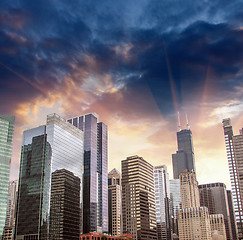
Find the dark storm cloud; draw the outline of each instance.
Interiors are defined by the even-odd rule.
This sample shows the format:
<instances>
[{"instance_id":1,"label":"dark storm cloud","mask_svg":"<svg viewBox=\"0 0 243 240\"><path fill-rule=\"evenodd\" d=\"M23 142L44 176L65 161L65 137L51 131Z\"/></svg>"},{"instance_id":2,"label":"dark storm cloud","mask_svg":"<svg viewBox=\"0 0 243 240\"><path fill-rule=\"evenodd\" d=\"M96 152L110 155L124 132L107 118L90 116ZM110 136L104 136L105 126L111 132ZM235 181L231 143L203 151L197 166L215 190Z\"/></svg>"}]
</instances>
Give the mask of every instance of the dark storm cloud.
<instances>
[{"instance_id":1,"label":"dark storm cloud","mask_svg":"<svg viewBox=\"0 0 243 240\"><path fill-rule=\"evenodd\" d=\"M17 100L18 102L30 100L36 95L58 88L63 82L67 75L80 83L84 80L76 77L77 70L85 71L89 74L111 74L114 85L119 84L123 81L124 93L136 91L140 86L149 86L162 113L173 112L176 95L178 101L178 105L183 104L183 92L196 95L201 94L201 90L205 82L209 66L213 73L212 83L217 84L219 91L230 91L237 85L241 85L239 76L242 66L243 46L242 48L243 31L237 30L242 19L240 10L243 6L242 1L186 1L182 4L178 0L172 1L143 0L138 2L130 0L120 1L109 0L105 1L41 1L23 0L18 2L10 1L1 1L0 20L0 55L1 95L7 98L8 93L11 98L9 108L14 108L13 102ZM38 85L43 91L23 80L19 75ZM17 97L12 93L16 91L22 89Z\"/></svg>"}]
</instances>

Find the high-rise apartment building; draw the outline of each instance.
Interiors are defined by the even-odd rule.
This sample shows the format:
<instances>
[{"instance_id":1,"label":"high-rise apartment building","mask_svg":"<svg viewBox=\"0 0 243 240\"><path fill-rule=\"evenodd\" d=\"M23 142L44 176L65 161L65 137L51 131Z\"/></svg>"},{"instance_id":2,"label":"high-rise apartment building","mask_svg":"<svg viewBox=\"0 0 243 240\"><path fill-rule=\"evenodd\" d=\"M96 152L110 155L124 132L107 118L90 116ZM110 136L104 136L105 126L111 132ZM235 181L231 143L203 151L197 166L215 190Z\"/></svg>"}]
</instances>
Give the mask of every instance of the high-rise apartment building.
<instances>
[{"instance_id":1,"label":"high-rise apartment building","mask_svg":"<svg viewBox=\"0 0 243 240\"><path fill-rule=\"evenodd\" d=\"M231 183L233 199L237 226L238 229L239 239L243 239L243 129L240 130L240 134L238 135L234 135L230 119L228 118L223 120L223 124L227 155L229 167Z\"/></svg>"},{"instance_id":2,"label":"high-rise apartment building","mask_svg":"<svg viewBox=\"0 0 243 240\"><path fill-rule=\"evenodd\" d=\"M194 150L192 138L192 134L188 124L188 129L179 130L177 133L177 139L178 151L174 154L172 154L172 158L173 168L174 179L178 179L180 174L185 170L189 170L189 171L193 170L195 172Z\"/></svg>"},{"instance_id":3,"label":"high-rise apartment building","mask_svg":"<svg viewBox=\"0 0 243 240\"><path fill-rule=\"evenodd\" d=\"M107 126L103 123L98 121L98 115L94 113L84 115L72 118L67 120L67 121L83 131L84 131L84 168L83 209L83 217L85 220L83 226L83 233L96 232L108 232L108 171L107 138Z\"/></svg>"},{"instance_id":4,"label":"high-rise apartment building","mask_svg":"<svg viewBox=\"0 0 243 240\"><path fill-rule=\"evenodd\" d=\"M170 192L169 179L169 175L167 172L167 167L164 165L160 166L158 166L154 167L154 180L155 200L156 214L157 230L158 240L171 240L172 238L172 229L170 201Z\"/></svg>"},{"instance_id":5,"label":"high-rise apartment building","mask_svg":"<svg viewBox=\"0 0 243 240\"><path fill-rule=\"evenodd\" d=\"M199 195L198 184L195 173L196 172L192 171L185 170L184 172L180 174L180 187L181 195L182 209L186 208L199 207L200 205L200 200Z\"/></svg>"},{"instance_id":6,"label":"high-rise apartment building","mask_svg":"<svg viewBox=\"0 0 243 240\"><path fill-rule=\"evenodd\" d=\"M122 231L122 210L121 189L121 176L120 172L116 169L114 168L109 172L108 177L108 203L109 223L109 233L114 236L116 236L121 235Z\"/></svg>"},{"instance_id":7,"label":"high-rise apartment building","mask_svg":"<svg viewBox=\"0 0 243 240\"><path fill-rule=\"evenodd\" d=\"M224 215L222 214L211 214L210 217L210 225L212 237L212 239L220 239L225 240L227 239L226 235L224 219Z\"/></svg>"},{"instance_id":8,"label":"high-rise apartment building","mask_svg":"<svg viewBox=\"0 0 243 240\"><path fill-rule=\"evenodd\" d=\"M147 239L155 240L157 239L156 226L156 219L155 202L154 187L153 166L146 161L142 157L136 156L132 156L122 161L122 201L123 233L128 234L132 234L134 240L149 240Z\"/></svg>"},{"instance_id":9,"label":"high-rise apartment building","mask_svg":"<svg viewBox=\"0 0 243 240\"><path fill-rule=\"evenodd\" d=\"M234 239L232 233L230 216L228 200L227 195L226 188L225 184L221 183L212 183L208 184L205 184L199 185L200 198L200 202L201 206L204 206L208 208L209 212L209 214L222 214L224 218L225 228L226 228L227 240L232 240Z\"/></svg>"},{"instance_id":10,"label":"high-rise apartment building","mask_svg":"<svg viewBox=\"0 0 243 240\"><path fill-rule=\"evenodd\" d=\"M178 230L178 213L181 208L181 201L180 184L180 180L178 179L171 179L170 181L169 179L170 189L170 196L172 204L172 230L173 234L178 236L179 235Z\"/></svg>"},{"instance_id":11,"label":"high-rise apartment building","mask_svg":"<svg viewBox=\"0 0 243 240\"><path fill-rule=\"evenodd\" d=\"M16 180L14 181L9 182L8 197L7 209L6 216L5 226L8 227L13 227L15 224L15 209L17 197L17 187L18 181Z\"/></svg>"},{"instance_id":12,"label":"high-rise apartment building","mask_svg":"<svg viewBox=\"0 0 243 240\"><path fill-rule=\"evenodd\" d=\"M9 180L10 166L12 151L12 144L14 129L15 117L13 116L4 115L0 115L0 239L2 236L5 224L6 214L8 195Z\"/></svg>"},{"instance_id":13,"label":"high-rise apartment building","mask_svg":"<svg viewBox=\"0 0 243 240\"><path fill-rule=\"evenodd\" d=\"M81 215L80 202L80 178L76 176L71 172L65 169L60 169L52 173L51 188L50 216L50 235L49 239L54 240L79 239L80 233L80 219Z\"/></svg>"},{"instance_id":14,"label":"high-rise apartment building","mask_svg":"<svg viewBox=\"0 0 243 240\"><path fill-rule=\"evenodd\" d=\"M227 196L229 209L230 217L230 221L232 233L233 239L238 239L238 232L237 228L235 215L233 201L232 194L231 190L227 190Z\"/></svg>"},{"instance_id":15,"label":"high-rise apartment building","mask_svg":"<svg viewBox=\"0 0 243 240\"><path fill-rule=\"evenodd\" d=\"M211 240L210 216L209 217L208 209L205 207L193 207L189 208L180 209L179 214L178 224L179 228L179 239L182 240L196 240L194 239L203 240Z\"/></svg>"},{"instance_id":16,"label":"high-rise apartment building","mask_svg":"<svg viewBox=\"0 0 243 240\"><path fill-rule=\"evenodd\" d=\"M50 235L50 218L51 196L52 173L58 170L64 169L70 172L75 176L80 179L80 189L82 189L83 167L83 132L55 114L47 115L47 120L46 125L28 130L23 133L23 138L21 156L18 193L16 217L15 234L15 240L22 240L49 239ZM82 191L79 192L80 198L79 207L81 212L82 202ZM79 231L81 234L81 228L82 220L80 217L79 226ZM75 209L72 209L73 217L78 213ZM51 217L53 218L58 217L58 212L57 215Z\"/></svg>"}]
</instances>

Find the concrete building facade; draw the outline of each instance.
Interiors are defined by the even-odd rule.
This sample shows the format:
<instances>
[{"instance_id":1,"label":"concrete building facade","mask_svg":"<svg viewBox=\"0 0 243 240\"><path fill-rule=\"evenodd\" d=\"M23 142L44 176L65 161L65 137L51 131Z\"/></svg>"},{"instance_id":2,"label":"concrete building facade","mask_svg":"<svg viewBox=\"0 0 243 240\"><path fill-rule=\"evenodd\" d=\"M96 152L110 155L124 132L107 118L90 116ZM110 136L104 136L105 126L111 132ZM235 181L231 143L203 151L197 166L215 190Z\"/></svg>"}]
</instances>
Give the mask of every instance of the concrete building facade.
<instances>
[{"instance_id":1,"label":"concrete building facade","mask_svg":"<svg viewBox=\"0 0 243 240\"><path fill-rule=\"evenodd\" d=\"M122 161L122 206L123 228L123 234L132 234L134 240L157 240L156 223L155 197L154 192L154 187L153 166L143 159L144 158L137 156L132 156Z\"/></svg>"}]
</instances>

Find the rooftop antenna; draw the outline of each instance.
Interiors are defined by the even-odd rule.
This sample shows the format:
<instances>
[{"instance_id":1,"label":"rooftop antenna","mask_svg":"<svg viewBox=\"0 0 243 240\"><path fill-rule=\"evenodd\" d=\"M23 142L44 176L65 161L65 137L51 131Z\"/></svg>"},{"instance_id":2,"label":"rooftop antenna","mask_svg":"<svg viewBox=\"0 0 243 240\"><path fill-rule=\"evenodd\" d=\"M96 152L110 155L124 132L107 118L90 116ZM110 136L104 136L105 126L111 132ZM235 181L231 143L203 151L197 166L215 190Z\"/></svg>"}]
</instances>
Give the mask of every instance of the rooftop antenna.
<instances>
[{"instance_id":1,"label":"rooftop antenna","mask_svg":"<svg viewBox=\"0 0 243 240\"><path fill-rule=\"evenodd\" d=\"M186 119L187 125L187 129L190 130L190 127L187 114L186 115Z\"/></svg>"},{"instance_id":2,"label":"rooftop antenna","mask_svg":"<svg viewBox=\"0 0 243 240\"><path fill-rule=\"evenodd\" d=\"M180 113L178 111L178 130L181 131L180 118Z\"/></svg>"}]
</instances>

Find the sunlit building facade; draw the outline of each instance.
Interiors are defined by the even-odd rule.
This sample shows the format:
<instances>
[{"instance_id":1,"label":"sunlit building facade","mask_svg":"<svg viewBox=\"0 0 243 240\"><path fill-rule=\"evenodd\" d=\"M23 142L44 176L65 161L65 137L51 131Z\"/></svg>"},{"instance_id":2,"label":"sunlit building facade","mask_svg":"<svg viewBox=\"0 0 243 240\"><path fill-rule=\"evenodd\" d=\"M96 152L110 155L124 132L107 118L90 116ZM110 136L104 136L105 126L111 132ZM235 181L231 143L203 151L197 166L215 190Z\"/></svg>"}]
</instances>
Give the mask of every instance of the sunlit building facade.
<instances>
[{"instance_id":1,"label":"sunlit building facade","mask_svg":"<svg viewBox=\"0 0 243 240\"><path fill-rule=\"evenodd\" d=\"M135 240L157 240L156 223L155 197L154 192L154 187L153 166L143 159L144 158L137 156L132 156L122 161L122 206L123 228L123 234L131 234Z\"/></svg>"},{"instance_id":2,"label":"sunlit building facade","mask_svg":"<svg viewBox=\"0 0 243 240\"><path fill-rule=\"evenodd\" d=\"M1 238L4 230L6 215L7 205L8 195L9 179L10 167L12 152L12 147L13 135L14 131L15 117L13 116L4 115L0 115L0 238Z\"/></svg>"},{"instance_id":3,"label":"sunlit building facade","mask_svg":"<svg viewBox=\"0 0 243 240\"><path fill-rule=\"evenodd\" d=\"M239 135L235 135L233 134L233 130L230 119L228 118L223 120L223 124L227 155L231 182L232 193L234 205L236 220L238 231L239 239L243 239L243 129L240 130L240 134Z\"/></svg>"},{"instance_id":4,"label":"sunlit building facade","mask_svg":"<svg viewBox=\"0 0 243 240\"><path fill-rule=\"evenodd\" d=\"M52 173L60 169L64 169L70 172L75 176L80 179L80 189L82 189L83 157L83 132L67 122L55 114L47 115L47 120L46 125L28 130L23 133L23 138L21 156L18 193L15 233L15 239L22 240L49 239L50 235L50 219L51 193ZM80 198L79 206L80 212L82 205L82 191L79 192ZM80 216L79 227L79 233L81 233L81 228L82 220ZM78 213L73 210L73 214L76 215Z\"/></svg>"},{"instance_id":5,"label":"sunlit building facade","mask_svg":"<svg viewBox=\"0 0 243 240\"><path fill-rule=\"evenodd\" d=\"M154 182L155 196L156 216L157 230L158 240L168 240L172 239L172 233L171 218L170 197L169 175L167 172L167 167L164 165L160 166L158 166L154 167Z\"/></svg>"},{"instance_id":6,"label":"sunlit building facade","mask_svg":"<svg viewBox=\"0 0 243 240\"><path fill-rule=\"evenodd\" d=\"M121 176L120 172L116 169L114 168L109 172L108 177L108 203L109 223L109 232L112 236L116 236L121 235L122 231L122 210L121 189Z\"/></svg>"},{"instance_id":7,"label":"sunlit building facade","mask_svg":"<svg viewBox=\"0 0 243 240\"><path fill-rule=\"evenodd\" d=\"M18 181L16 180L14 181L9 182L8 196L8 200L6 216L5 226L8 227L13 227L15 224L15 209L17 198L17 187Z\"/></svg>"},{"instance_id":8,"label":"sunlit building facade","mask_svg":"<svg viewBox=\"0 0 243 240\"><path fill-rule=\"evenodd\" d=\"M83 233L96 232L108 233L108 174L107 135L107 126L102 122L98 122L98 115L94 113L84 115L75 117L67 120L70 123L84 132L84 169L83 208L83 217L85 220L83 226Z\"/></svg>"},{"instance_id":9,"label":"sunlit building facade","mask_svg":"<svg viewBox=\"0 0 243 240\"><path fill-rule=\"evenodd\" d=\"M198 183L194 171L190 171L186 170L184 172L180 174L180 185L181 197L182 209L185 208L199 207L200 205L199 191L198 187Z\"/></svg>"},{"instance_id":10,"label":"sunlit building facade","mask_svg":"<svg viewBox=\"0 0 243 240\"><path fill-rule=\"evenodd\" d=\"M186 208L179 210L179 217L178 221L179 231L179 239L182 240L196 240L194 239L203 240L211 240L210 215L209 217L208 209L205 207L194 207L190 208Z\"/></svg>"},{"instance_id":11,"label":"sunlit building facade","mask_svg":"<svg viewBox=\"0 0 243 240\"><path fill-rule=\"evenodd\" d=\"M227 240L226 232L225 230L224 215L222 214L211 214L210 217L210 225L212 237L212 239L216 238L216 237L221 239L223 240Z\"/></svg>"},{"instance_id":12,"label":"sunlit building facade","mask_svg":"<svg viewBox=\"0 0 243 240\"><path fill-rule=\"evenodd\" d=\"M211 240L211 232L210 223L209 212L207 207L201 207L200 204L199 192L198 187L198 183L194 171L185 170L184 172L180 174L180 188L181 194L182 208L183 209L179 210L178 218L179 240L193 240L197 239L204 240Z\"/></svg>"}]
</instances>

